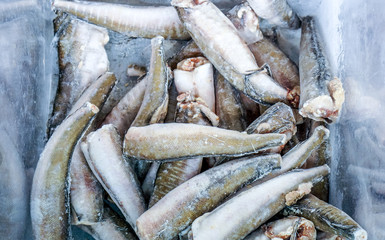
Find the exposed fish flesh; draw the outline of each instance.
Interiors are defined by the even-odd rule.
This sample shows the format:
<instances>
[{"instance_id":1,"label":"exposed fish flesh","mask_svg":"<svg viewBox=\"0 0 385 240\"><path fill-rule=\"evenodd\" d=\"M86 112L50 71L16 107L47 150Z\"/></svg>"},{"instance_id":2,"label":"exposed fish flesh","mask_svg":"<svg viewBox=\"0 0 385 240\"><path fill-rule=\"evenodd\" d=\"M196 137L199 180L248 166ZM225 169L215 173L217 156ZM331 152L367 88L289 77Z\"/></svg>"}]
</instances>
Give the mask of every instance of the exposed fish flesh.
<instances>
[{"instance_id":1,"label":"exposed fish flesh","mask_svg":"<svg viewBox=\"0 0 385 240\"><path fill-rule=\"evenodd\" d=\"M152 207L137 219L137 232L141 240L150 239L171 239L193 222L195 218L212 209L226 196L234 192L242 185L255 179L263 177L270 172L280 164L280 155L270 155L244 160L235 160L210 169L194 177L180 185L167 194Z\"/></svg>"},{"instance_id":2,"label":"exposed fish flesh","mask_svg":"<svg viewBox=\"0 0 385 240\"><path fill-rule=\"evenodd\" d=\"M302 32L299 64L301 92L300 109L300 115L313 119L317 121L324 121L331 124L337 120L345 98L341 81L337 78L333 76L326 56L319 36L316 28L314 19L311 17L307 17L303 19L302 26Z\"/></svg>"},{"instance_id":3,"label":"exposed fish flesh","mask_svg":"<svg viewBox=\"0 0 385 240\"><path fill-rule=\"evenodd\" d=\"M150 161L161 160L175 160L185 158L200 156L241 156L282 145L285 140L285 135L279 134L250 134L208 126L204 126L193 124L171 123L165 124L154 124L143 127L131 127L127 132L125 138L124 154L127 156Z\"/></svg>"},{"instance_id":4,"label":"exposed fish flesh","mask_svg":"<svg viewBox=\"0 0 385 240\"><path fill-rule=\"evenodd\" d=\"M55 240L62 239L67 239L67 233L69 225L68 216L66 210L66 201L68 164L74 147L77 141L84 129L92 118L99 110L96 106L89 103L84 105L67 118L57 128L47 143L41 155L34 175L31 193L31 213L33 234L36 239L51 239Z\"/></svg>"},{"instance_id":5,"label":"exposed fish flesh","mask_svg":"<svg viewBox=\"0 0 385 240\"><path fill-rule=\"evenodd\" d=\"M251 232L280 211L287 205L291 204L305 195L310 192L311 186L320 180L329 173L329 167L325 165L321 167L305 170L297 170L284 174L252 188L229 200L212 211L205 214L198 218L193 222L191 231L194 240L207 239L241 239L246 236Z\"/></svg>"},{"instance_id":6,"label":"exposed fish flesh","mask_svg":"<svg viewBox=\"0 0 385 240\"><path fill-rule=\"evenodd\" d=\"M129 36L134 37L153 38L157 36L162 36L167 39L176 39L185 40L190 38L189 34L184 29L183 25L180 21L174 8L169 6L160 6L156 7L148 6L132 6L120 4L106 3L99 3L80 1L73 2L71 1L54 0L53 7L58 10L69 13L90 22Z\"/></svg>"},{"instance_id":7,"label":"exposed fish flesh","mask_svg":"<svg viewBox=\"0 0 385 240\"><path fill-rule=\"evenodd\" d=\"M176 54L168 60L168 64L172 70L176 69L177 68L177 64L183 60L188 58L201 57L203 56L203 54L199 48L193 40L191 40Z\"/></svg>"},{"instance_id":8,"label":"exposed fish flesh","mask_svg":"<svg viewBox=\"0 0 385 240\"><path fill-rule=\"evenodd\" d=\"M319 199L312 195L308 195L303 199L296 204L285 208L284 213L287 214L299 216L304 217L308 219L314 223L316 228L322 231L327 232L333 233L353 240L363 240L367 239L367 232L357 223L348 215L341 210Z\"/></svg>"}]
</instances>

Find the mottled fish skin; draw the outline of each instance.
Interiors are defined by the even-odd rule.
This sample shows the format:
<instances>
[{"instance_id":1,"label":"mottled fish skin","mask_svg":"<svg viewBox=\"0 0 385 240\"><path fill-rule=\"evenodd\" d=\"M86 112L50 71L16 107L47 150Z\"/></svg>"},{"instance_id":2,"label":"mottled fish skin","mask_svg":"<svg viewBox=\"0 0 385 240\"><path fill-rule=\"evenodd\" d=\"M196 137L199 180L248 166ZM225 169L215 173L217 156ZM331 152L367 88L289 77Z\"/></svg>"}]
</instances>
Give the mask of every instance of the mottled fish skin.
<instances>
[{"instance_id":1,"label":"mottled fish skin","mask_svg":"<svg viewBox=\"0 0 385 240\"><path fill-rule=\"evenodd\" d=\"M274 79L283 87L289 89L299 88L300 82L298 69L296 65L268 38L264 38L264 39L252 44L248 45L255 58L257 62L260 66L267 64L271 71ZM298 103L299 98L296 102Z\"/></svg>"},{"instance_id":2,"label":"mottled fish skin","mask_svg":"<svg viewBox=\"0 0 385 240\"><path fill-rule=\"evenodd\" d=\"M301 98L299 107L300 107L300 115L319 121L324 121L331 124L337 120L344 100L344 92L341 81L337 78L333 76L326 56L318 33L316 28L314 19L311 17L304 17L302 24L302 34L300 46L300 55L299 64L300 78Z\"/></svg>"},{"instance_id":3,"label":"mottled fish skin","mask_svg":"<svg viewBox=\"0 0 385 240\"><path fill-rule=\"evenodd\" d=\"M111 125L106 125L94 132L88 135L87 140L87 147L89 158L86 158L87 162L95 176L99 181L122 212L127 221L134 229L136 220L145 210L145 205L143 195L136 176L130 164L123 159L120 136L118 134L114 126L110 124Z\"/></svg>"},{"instance_id":4,"label":"mottled fish skin","mask_svg":"<svg viewBox=\"0 0 385 240\"><path fill-rule=\"evenodd\" d=\"M286 0L247 0L251 7L259 17L267 20L270 24L278 26L284 28L292 28L297 29L300 25L300 21L295 12L291 8L288 4Z\"/></svg>"},{"instance_id":5,"label":"mottled fish skin","mask_svg":"<svg viewBox=\"0 0 385 240\"><path fill-rule=\"evenodd\" d=\"M116 128L119 134L119 135L123 136L134 120L142 104L146 88L146 77L138 83L127 93L125 95L111 111L107 116L102 124L102 125L113 124Z\"/></svg>"},{"instance_id":6,"label":"mottled fish skin","mask_svg":"<svg viewBox=\"0 0 385 240\"><path fill-rule=\"evenodd\" d=\"M164 124L154 124L143 127L131 127L127 132L125 138L124 154L129 157L151 161L162 160L175 160L200 156L241 156L254 153L258 151L263 150L282 145L285 140L285 135L279 134L253 134L241 133L236 131L223 129L215 127L203 126L194 124L174 123L168 123Z\"/></svg>"},{"instance_id":7,"label":"mottled fish skin","mask_svg":"<svg viewBox=\"0 0 385 240\"><path fill-rule=\"evenodd\" d=\"M86 126L92 118L99 110L96 106L89 103L87 103L64 120L57 128L47 143L41 155L34 175L31 193L31 213L33 234L36 239L51 239L55 240L62 239L67 239L68 230L69 224L66 209L66 195L68 164L74 147L78 139Z\"/></svg>"},{"instance_id":8,"label":"mottled fish skin","mask_svg":"<svg viewBox=\"0 0 385 240\"><path fill-rule=\"evenodd\" d=\"M317 233L313 223L307 219L300 217L290 216L285 218L280 219L262 226L261 228L248 235L244 240L258 240L281 239L300 240L316 240L316 235Z\"/></svg>"},{"instance_id":9,"label":"mottled fish skin","mask_svg":"<svg viewBox=\"0 0 385 240\"><path fill-rule=\"evenodd\" d=\"M167 194L137 220L137 232L141 240L156 239L171 239L179 234L178 233L187 227L198 217L204 213L212 209L226 196L232 193L242 185L253 180L264 176L280 165L280 155L270 155L244 160L235 160L210 169L194 177L180 185Z\"/></svg>"},{"instance_id":10,"label":"mottled fish skin","mask_svg":"<svg viewBox=\"0 0 385 240\"><path fill-rule=\"evenodd\" d=\"M205 214L195 220L192 225L192 234L194 240L207 239L242 239L259 226L283 209L287 204L291 204L309 192L312 185L320 180L329 173L329 167L325 165L321 167L305 170L296 170L277 177L257 186L254 187L231 199L218 207L211 212Z\"/></svg>"},{"instance_id":11,"label":"mottled fish skin","mask_svg":"<svg viewBox=\"0 0 385 240\"><path fill-rule=\"evenodd\" d=\"M185 40L190 39L189 35L184 29L183 25L180 21L176 12L175 9L169 6L160 6L156 7L148 6L132 6L120 4L106 3L94 3L82 1L73 2L67 1L55 0L53 4L54 8L71 14L77 17L93 23L132 37L153 38L157 36L161 36L167 39L174 39Z\"/></svg>"},{"instance_id":12,"label":"mottled fish skin","mask_svg":"<svg viewBox=\"0 0 385 240\"><path fill-rule=\"evenodd\" d=\"M259 22L258 17L255 13L251 8L247 2L236 5L236 6L227 12L226 15L234 25L238 31L240 36L247 44L251 44L259 41L263 39L263 35L259 28Z\"/></svg>"},{"instance_id":13,"label":"mottled fish skin","mask_svg":"<svg viewBox=\"0 0 385 240\"><path fill-rule=\"evenodd\" d=\"M287 214L294 215L304 217L308 219L314 223L316 228L322 231L331 233L345 237L348 239L357 240L367 240L367 232L347 214L341 210L321 200L310 194L295 204L291 206L286 207L283 214Z\"/></svg>"},{"instance_id":14,"label":"mottled fish skin","mask_svg":"<svg viewBox=\"0 0 385 240\"><path fill-rule=\"evenodd\" d=\"M279 147L269 150L278 153L282 150L285 144L291 139L293 135L295 135L297 129L295 120L292 109L284 103L276 103L276 104L267 109L265 112L252 123L249 125L245 131L249 134L256 133L260 134L271 133L278 133L286 135L286 142Z\"/></svg>"},{"instance_id":15,"label":"mottled fish skin","mask_svg":"<svg viewBox=\"0 0 385 240\"><path fill-rule=\"evenodd\" d=\"M106 52L104 48L105 44L109 41L109 38L107 30L84 22L73 18L67 26L60 37L58 44L60 77L60 80L55 100L53 112L50 122L50 127L51 135L55 127L60 124L67 115L73 105L79 98L84 90L94 81L108 70L109 64Z\"/></svg>"},{"instance_id":16,"label":"mottled fish skin","mask_svg":"<svg viewBox=\"0 0 385 240\"><path fill-rule=\"evenodd\" d=\"M289 92L283 88L268 75L266 69L260 69L246 44L238 34L237 30L228 18L217 8L211 2L207 1L179 0L172 0L172 5L176 7L179 15L185 27L197 45L205 56L226 79L236 88L252 98L255 101L265 104L271 104L281 101L286 102Z\"/></svg>"}]
</instances>

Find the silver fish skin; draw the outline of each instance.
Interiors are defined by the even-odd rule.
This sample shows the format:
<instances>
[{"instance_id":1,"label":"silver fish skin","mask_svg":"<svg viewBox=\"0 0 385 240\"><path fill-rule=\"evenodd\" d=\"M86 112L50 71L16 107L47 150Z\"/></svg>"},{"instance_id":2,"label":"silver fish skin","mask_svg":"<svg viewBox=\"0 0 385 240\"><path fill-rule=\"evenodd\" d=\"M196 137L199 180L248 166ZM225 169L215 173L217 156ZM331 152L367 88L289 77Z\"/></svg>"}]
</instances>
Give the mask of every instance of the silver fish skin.
<instances>
[{"instance_id":1,"label":"silver fish skin","mask_svg":"<svg viewBox=\"0 0 385 240\"><path fill-rule=\"evenodd\" d=\"M31 194L31 213L33 234L36 239L67 239L69 223L66 208L67 177L69 161L74 147L81 134L92 118L99 110L96 106L89 103L87 103L64 120L57 128L47 143L41 155L37 165L33 180Z\"/></svg>"},{"instance_id":2,"label":"silver fish skin","mask_svg":"<svg viewBox=\"0 0 385 240\"><path fill-rule=\"evenodd\" d=\"M59 58L60 80L55 100L53 112L50 122L51 134L54 128L61 123L71 109L73 105L79 98L85 89L93 82L107 71L109 67L109 63L107 54L104 48L105 44L110 40L106 29L89 24L80 20L72 19L60 37L58 45Z\"/></svg>"},{"instance_id":3,"label":"silver fish skin","mask_svg":"<svg viewBox=\"0 0 385 240\"><path fill-rule=\"evenodd\" d=\"M329 64L322 45L322 41L317 31L314 19L311 17L304 17L302 24L302 34L300 46L300 54L299 65L300 77L301 97L299 106L301 115L318 121L323 121L331 124L337 120L345 98L341 81L332 74Z\"/></svg>"},{"instance_id":4,"label":"silver fish skin","mask_svg":"<svg viewBox=\"0 0 385 240\"><path fill-rule=\"evenodd\" d=\"M177 187L167 194L152 207L137 219L137 232L141 240L156 239L171 239L177 236L179 232L189 226L195 218L212 209L226 196L232 193L242 185L257 178L261 178L270 172L274 168L279 167L281 157L278 155L269 155L243 160L235 160L210 169L190 179Z\"/></svg>"},{"instance_id":5,"label":"silver fish skin","mask_svg":"<svg viewBox=\"0 0 385 240\"><path fill-rule=\"evenodd\" d=\"M136 220L146 209L142 192L135 174L130 164L123 159L122 155L121 140L114 126L110 124L111 125L106 125L94 132L88 135L87 140L87 147L89 158L86 158L87 162L95 176L121 211L130 225L135 228Z\"/></svg>"},{"instance_id":6,"label":"silver fish skin","mask_svg":"<svg viewBox=\"0 0 385 240\"><path fill-rule=\"evenodd\" d=\"M164 160L176 160L184 158L190 158L198 156L241 156L251 154L263 150L282 145L286 138L283 134L253 134L241 133L236 131L217 128L218 127L203 126L195 124L173 123L167 123L165 124L154 124L143 127L132 127L126 132L125 141L124 154L129 157L151 161Z\"/></svg>"},{"instance_id":7,"label":"silver fish skin","mask_svg":"<svg viewBox=\"0 0 385 240\"><path fill-rule=\"evenodd\" d=\"M238 34L237 30L231 22L215 5L208 1L178 0L173 0L172 5L176 8L181 19L185 27L197 45L205 56L224 77L237 89L243 92L257 102L269 105L281 101L286 102L289 92L283 88L268 75L266 69L260 69L246 44Z\"/></svg>"},{"instance_id":8,"label":"silver fish skin","mask_svg":"<svg viewBox=\"0 0 385 240\"><path fill-rule=\"evenodd\" d=\"M281 240L281 239L302 240L316 240L317 233L313 223L305 218L293 216L288 216L288 217L277 220L264 225L260 228L247 236L244 240L262 240L277 239Z\"/></svg>"},{"instance_id":9,"label":"silver fish skin","mask_svg":"<svg viewBox=\"0 0 385 240\"><path fill-rule=\"evenodd\" d=\"M295 204L291 206L287 206L283 212L285 215L287 214L299 216L304 217L308 219L313 222L316 228L322 231L331 233L345 237L348 239L357 240L367 240L367 232L356 222L347 214L341 210L325 202L310 194Z\"/></svg>"},{"instance_id":10,"label":"silver fish skin","mask_svg":"<svg viewBox=\"0 0 385 240\"><path fill-rule=\"evenodd\" d=\"M297 29L300 25L300 21L295 12L291 8L288 4L286 0L247 0L251 7L259 17L267 20L270 24L278 26L284 28L292 28Z\"/></svg>"},{"instance_id":11,"label":"silver fish skin","mask_svg":"<svg viewBox=\"0 0 385 240\"><path fill-rule=\"evenodd\" d=\"M325 165L320 167L306 170L296 170L277 177L250 189L229 200L212 211L205 214L195 220L192 225L192 234L194 240L209 239L241 239L246 236L251 232L280 211L287 205L293 204L297 200L310 192L311 186L319 181L329 173L329 167ZM253 202L253 204L248 203Z\"/></svg>"},{"instance_id":12,"label":"silver fish skin","mask_svg":"<svg viewBox=\"0 0 385 240\"><path fill-rule=\"evenodd\" d=\"M169 6L160 6L156 7L150 6L131 6L122 4L104 3L100 3L81 1L72 2L68 1L55 0L53 4L54 9L69 13L77 17L98 25L132 37L153 38L160 35L166 39L174 39L185 40L190 39L189 35L185 30L177 15L175 9Z\"/></svg>"},{"instance_id":13,"label":"silver fish skin","mask_svg":"<svg viewBox=\"0 0 385 240\"><path fill-rule=\"evenodd\" d=\"M135 85L117 104L106 117L102 125L113 124L116 128L119 134L119 135L123 136L134 120L140 108L144 97L146 86L146 78L143 78L140 82Z\"/></svg>"},{"instance_id":14,"label":"silver fish skin","mask_svg":"<svg viewBox=\"0 0 385 240\"><path fill-rule=\"evenodd\" d=\"M9 240L20 239L24 239L24 235L26 227L28 199L27 192L27 183L25 169L22 158L18 152L19 150L16 145L12 140L12 138L6 129L6 126L0 126L0 202L1 200L0 209L0 239ZM3 99L1 99L1 103L6 103ZM12 132L17 132L16 129Z\"/></svg>"},{"instance_id":15,"label":"silver fish skin","mask_svg":"<svg viewBox=\"0 0 385 240\"><path fill-rule=\"evenodd\" d=\"M151 202L150 201L150 199L154 191L156 179L158 174L161 163L159 162L153 162L151 165L141 186L146 203L147 202ZM153 206L149 203L149 207Z\"/></svg>"}]
</instances>

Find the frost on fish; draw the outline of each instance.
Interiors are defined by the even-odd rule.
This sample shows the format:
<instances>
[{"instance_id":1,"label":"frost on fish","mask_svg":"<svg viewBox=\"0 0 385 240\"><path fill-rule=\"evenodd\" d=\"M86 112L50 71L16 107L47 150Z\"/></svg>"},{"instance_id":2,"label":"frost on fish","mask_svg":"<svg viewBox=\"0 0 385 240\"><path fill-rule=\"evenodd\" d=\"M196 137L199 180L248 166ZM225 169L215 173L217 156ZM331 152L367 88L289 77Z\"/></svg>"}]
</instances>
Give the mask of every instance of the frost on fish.
<instances>
[{"instance_id":1,"label":"frost on fish","mask_svg":"<svg viewBox=\"0 0 385 240\"><path fill-rule=\"evenodd\" d=\"M367 240L367 232L347 214L341 210L319 199L312 195L308 195L303 199L296 204L285 208L284 214L288 214L293 215L304 217L308 219L313 222L316 228L322 231L331 233L345 237L349 239L356 240Z\"/></svg>"},{"instance_id":2,"label":"frost on fish","mask_svg":"<svg viewBox=\"0 0 385 240\"><path fill-rule=\"evenodd\" d=\"M99 181L112 199L122 212L127 221L134 229L136 220L145 210L145 205L143 196L136 176L130 164L124 160L122 156L121 139L113 125L104 125L102 128L88 135L87 140L87 147L89 158L86 158L87 162L95 176Z\"/></svg>"},{"instance_id":3,"label":"frost on fish","mask_svg":"<svg viewBox=\"0 0 385 240\"><path fill-rule=\"evenodd\" d=\"M259 66L266 64L270 67L269 68L272 73L274 79L283 87L289 89L299 88L300 82L298 70L297 66L269 39L265 38L258 42L248 45L256 60ZM299 99L297 99L298 104Z\"/></svg>"},{"instance_id":4,"label":"frost on fish","mask_svg":"<svg viewBox=\"0 0 385 240\"><path fill-rule=\"evenodd\" d=\"M96 3L81 1L72 2L68 1L54 0L53 7L58 10L69 13L87 21L95 24L132 37L153 38L157 36L161 36L167 39L176 39L185 40L190 38L189 34L185 30L174 8L169 6L160 6L156 7L150 6L132 6L120 4L106 3Z\"/></svg>"},{"instance_id":5,"label":"frost on fish","mask_svg":"<svg viewBox=\"0 0 385 240\"><path fill-rule=\"evenodd\" d=\"M50 121L50 135L57 125L59 125L68 114L73 104L77 101L84 90L99 77L107 71L109 67L109 63L106 52L104 48L105 44L110 40L106 29L89 24L82 21L73 19L67 26L60 37L58 44L60 77L60 80L55 100L53 112Z\"/></svg>"},{"instance_id":6,"label":"frost on fish","mask_svg":"<svg viewBox=\"0 0 385 240\"><path fill-rule=\"evenodd\" d=\"M249 159L235 160L210 169L194 177L180 185L167 194L137 220L137 233L141 239L171 239L188 226L198 217L204 213L212 209L224 198L235 191L244 184L264 176L280 165L280 155L268 155Z\"/></svg>"},{"instance_id":7,"label":"frost on fish","mask_svg":"<svg viewBox=\"0 0 385 240\"><path fill-rule=\"evenodd\" d=\"M138 83L127 93L125 95L111 111L107 116L102 124L103 125L109 124L113 124L116 128L119 134L119 135L123 136L134 120L139 110L143 100L145 92L146 86L146 77Z\"/></svg>"},{"instance_id":8,"label":"frost on fish","mask_svg":"<svg viewBox=\"0 0 385 240\"><path fill-rule=\"evenodd\" d=\"M124 154L129 157L151 161L158 160L174 160L191 157L202 156L241 156L254 153L258 151L263 150L282 145L285 140L285 135L279 134L253 134L241 133L236 131L221 129L216 127L204 126L194 124L174 123L168 123L166 124L154 124L143 127L131 127L127 132L125 137Z\"/></svg>"},{"instance_id":9,"label":"frost on fish","mask_svg":"<svg viewBox=\"0 0 385 240\"><path fill-rule=\"evenodd\" d=\"M251 44L259 41L263 39L263 35L259 28L259 22L258 17L255 13L251 8L247 2L245 2L235 6L225 14L231 21L237 29L240 36L247 44Z\"/></svg>"},{"instance_id":10,"label":"frost on fish","mask_svg":"<svg viewBox=\"0 0 385 240\"><path fill-rule=\"evenodd\" d=\"M248 95L255 101L268 105L274 103L281 101L287 101L288 91L282 87L270 77L264 69L260 69L255 60L253 55L250 51L245 43L238 34L237 30L228 18L217 8L211 2L207 1L179 0L173 0L172 5L176 7L179 15L185 27L189 32L197 45L205 56L215 67L234 87Z\"/></svg>"},{"instance_id":11,"label":"frost on fish","mask_svg":"<svg viewBox=\"0 0 385 240\"><path fill-rule=\"evenodd\" d=\"M299 58L300 46L301 32L301 28L295 29L286 29L278 28L276 31L277 44L280 49L281 50L297 65L295 66L299 66Z\"/></svg>"},{"instance_id":12,"label":"frost on fish","mask_svg":"<svg viewBox=\"0 0 385 240\"><path fill-rule=\"evenodd\" d=\"M267 20L270 24L285 28L298 28L300 25L300 21L295 12L291 8L288 4L286 0L247 0L251 7L259 17Z\"/></svg>"},{"instance_id":13,"label":"frost on fish","mask_svg":"<svg viewBox=\"0 0 385 240\"><path fill-rule=\"evenodd\" d=\"M290 239L297 240L316 240L316 234L317 236L316 230L313 223L307 219L300 217L291 216L274 221L262 226L258 230L253 232L247 236L244 240L267 240L271 239L276 240Z\"/></svg>"},{"instance_id":14,"label":"frost on fish","mask_svg":"<svg viewBox=\"0 0 385 240\"><path fill-rule=\"evenodd\" d=\"M322 39L320 38L316 28L314 19L310 17L303 18L299 67L300 75L301 94L300 107L300 115L313 119L317 121L324 121L331 124L337 120L345 98L341 81L337 78L333 76L326 56L322 44Z\"/></svg>"},{"instance_id":15,"label":"frost on fish","mask_svg":"<svg viewBox=\"0 0 385 240\"><path fill-rule=\"evenodd\" d=\"M285 207L285 195L290 192L297 190L301 184L308 183L310 184L318 182L329 173L329 167L325 165L321 167L305 170L295 170L272 179L259 185L255 186L231 199L218 207L211 212L205 214L195 220L192 225L193 240L208 239L241 239L257 228L262 224L280 211Z\"/></svg>"},{"instance_id":16,"label":"frost on fish","mask_svg":"<svg viewBox=\"0 0 385 240\"><path fill-rule=\"evenodd\" d=\"M57 128L47 143L41 155L37 165L33 180L31 194L31 214L33 234L36 239L67 239L68 227L69 227L68 214L66 207L67 199L66 193L68 190L67 175L69 162L74 147L81 134L92 118L99 110L96 106L89 103L84 105L67 118Z\"/></svg>"}]
</instances>

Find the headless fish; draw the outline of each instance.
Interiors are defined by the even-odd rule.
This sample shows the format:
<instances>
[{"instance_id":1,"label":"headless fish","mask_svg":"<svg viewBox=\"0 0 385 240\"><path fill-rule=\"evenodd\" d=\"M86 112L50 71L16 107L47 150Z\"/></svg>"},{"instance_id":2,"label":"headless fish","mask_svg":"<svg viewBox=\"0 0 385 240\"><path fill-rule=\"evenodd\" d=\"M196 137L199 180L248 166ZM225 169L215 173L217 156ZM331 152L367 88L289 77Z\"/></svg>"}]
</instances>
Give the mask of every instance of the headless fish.
<instances>
[{"instance_id":1,"label":"headless fish","mask_svg":"<svg viewBox=\"0 0 385 240\"><path fill-rule=\"evenodd\" d=\"M73 105L79 98L84 90L94 81L108 70L109 64L106 52L104 48L105 44L110 40L106 29L102 28L75 19L70 21L62 35L60 37L58 45L59 57L59 67L61 72L59 85L55 100L53 114L50 120L51 132L58 125L59 125L68 114Z\"/></svg>"},{"instance_id":2,"label":"headless fish","mask_svg":"<svg viewBox=\"0 0 385 240\"><path fill-rule=\"evenodd\" d=\"M167 194L152 207L137 219L137 232L141 240L154 239L171 239L179 234L178 233L187 227L198 217L204 213L212 209L226 196L237 190L240 186L257 178L260 178L271 172L273 168L279 167L280 159L280 155L271 155L243 160L235 160L210 169L190 179L177 187Z\"/></svg>"},{"instance_id":3,"label":"headless fish","mask_svg":"<svg viewBox=\"0 0 385 240\"><path fill-rule=\"evenodd\" d=\"M285 208L284 214L289 214L304 217L308 219L313 222L316 228L322 231L331 233L345 237L348 239L357 240L367 240L367 232L357 223L348 215L341 210L319 199L312 195L308 195L303 199L296 204Z\"/></svg>"},{"instance_id":4,"label":"headless fish","mask_svg":"<svg viewBox=\"0 0 385 240\"><path fill-rule=\"evenodd\" d=\"M120 4L104 3L94 3L82 1L72 2L68 1L54 0L53 7L58 10L69 13L90 22L129 36L134 37L153 38L157 36L161 36L167 39L173 39L186 40L190 38L189 34L184 29L183 25L180 21L174 8L167 6L151 7L153 6L132 6Z\"/></svg>"},{"instance_id":5,"label":"headless fish","mask_svg":"<svg viewBox=\"0 0 385 240\"><path fill-rule=\"evenodd\" d=\"M214 66L234 87L243 92L254 100L267 105L281 101L290 101L290 95L288 91L280 86L271 77L267 75L267 71L259 68L252 54L245 43L238 34L237 30L231 22L224 14L209 1L177 0L173 0L172 5L176 7L179 15L185 27L192 37L195 42L202 52Z\"/></svg>"},{"instance_id":6,"label":"headless fish","mask_svg":"<svg viewBox=\"0 0 385 240\"><path fill-rule=\"evenodd\" d=\"M137 178L130 165L123 159L121 149L120 137L113 125L104 125L102 128L88 135L87 140L87 152L90 158L86 158L87 162L95 176L99 181L121 211L130 225L135 228L136 219L145 211L145 205L144 200Z\"/></svg>"},{"instance_id":7,"label":"headless fish","mask_svg":"<svg viewBox=\"0 0 385 240\"><path fill-rule=\"evenodd\" d=\"M249 189L240 194L221 205L212 211L205 214L198 218L193 222L191 231L194 240L207 239L242 239L259 226L280 211L287 205L291 205L306 194L310 193L311 186L319 181L329 173L329 167L325 165L324 166L307 170L298 170L290 172L272 179L264 183Z\"/></svg>"},{"instance_id":8,"label":"headless fish","mask_svg":"<svg viewBox=\"0 0 385 240\"><path fill-rule=\"evenodd\" d=\"M175 160L185 158L201 156L241 156L282 145L285 140L285 135L279 134L248 134L230 130L221 129L216 127L204 126L194 124L174 123L168 123L166 124L154 124L143 127L131 127L127 132L125 137L124 152L127 156L150 161L163 160Z\"/></svg>"},{"instance_id":9,"label":"headless fish","mask_svg":"<svg viewBox=\"0 0 385 240\"><path fill-rule=\"evenodd\" d=\"M316 240L316 235L317 233L313 223L307 219L300 217L290 216L285 218L274 221L262 226L260 229L248 235L244 240L268 240L272 239L277 240L282 240L286 239L295 240Z\"/></svg>"},{"instance_id":10,"label":"headless fish","mask_svg":"<svg viewBox=\"0 0 385 240\"><path fill-rule=\"evenodd\" d=\"M84 129L92 118L99 110L96 106L89 103L87 103L65 119L57 128L47 143L41 155L34 175L31 193L31 213L33 234L36 239L67 239L68 229L69 225L68 218L66 211L66 181L68 169L68 164L74 147L77 141Z\"/></svg>"},{"instance_id":11,"label":"headless fish","mask_svg":"<svg viewBox=\"0 0 385 240\"><path fill-rule=\"evenodd\" d=\"M202 57L203 57L203 54L199 48L193 40L191 40L184 46L182 48L178 53L173 56L168 60L168 64L172 70L176 69L177 68L177 64L185 59L189 58Z\"/></svg>"},{"instance_id":12,"label":"headless fish","mask_svg":"<svg viewBox=\"0 0 385 240\"><path fill-rule=\"evenodd\" d=\"M337 78L333 78L326 55L325 55L321 40L317 32L314 19L310 17L303 18L302 27L302 31L299 66L301 91L300 110L300 115L319 121L324 121L331 124L337 120L345 98L341 81Z\"/></svg>"},{"instance_id":13,"label":"headless fish","mask_svg":"<svg viewBox=\"0 0 385 240\"><path fill-rule=\"evenodd\" d=\"M262 18L268 20L269 24L278 26L284 28L292 28L297 29L300 25L300 21L295 12L291 8L288 4L286 0L248 0L248 2L257 15Z\"/></svg>"}]
</instances>

